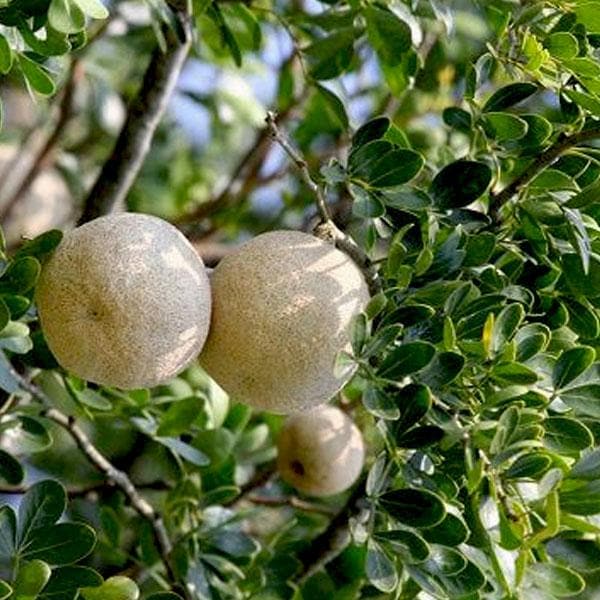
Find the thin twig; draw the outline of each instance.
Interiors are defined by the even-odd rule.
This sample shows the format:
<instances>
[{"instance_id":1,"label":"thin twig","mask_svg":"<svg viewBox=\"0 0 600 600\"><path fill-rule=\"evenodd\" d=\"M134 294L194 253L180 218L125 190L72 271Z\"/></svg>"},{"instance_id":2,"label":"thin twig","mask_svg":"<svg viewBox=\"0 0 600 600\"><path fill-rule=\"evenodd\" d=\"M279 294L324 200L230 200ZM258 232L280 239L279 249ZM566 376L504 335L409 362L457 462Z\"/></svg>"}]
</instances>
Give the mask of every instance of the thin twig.
<instances>
[{"instance_id":1,"label":"thin twig","mask_svg":"<svg viewBox=\"0 0 600 600\"><path fill-rule=\"evenodd\" d=\"M324 193L320 185L315 181L311 175L306 161L281 131L277 124L277 115L272 112L267 112L266 122L273 140L278 143L299 170L302 179L305 184L314 195L321 220L320 224L316 227L314 232L317 236L332 242L337 247L345 252L361 269L371 290L375 292L379 290L380 282L377 273L367 255L353 239L337 227L330 215Z\"/></svg>"},{"instance_id":2,"label":"thin twig","mask_svg":"<svg viewBox=\"0 0 600 600\"><path fill-rule=\"evenodd\" d=\"M163 29L167 47L164 52L157 44L145 73L142 85L140 90L129 106L126 119L111 155L106 161L95 183L87 196L79 223L82 224L99 216L110 213L115 206L123 203L137 176L150 149L155 132L164 114L190 50L192 41L191 18L186 1L176 3L172 0L171 5L180 31L178 33L169 28Z\"/></svg>"},{"instance_id":3,"label":"thin twig","mask_svg":"<svg viewBox=\"0 0 600 600\"><path fill-rule=\"evenodd\" d=\"M92 484L77 486L66 486L66 492L69 497L84 497L91 493L116 487L113 481L100 481ZM12 494L21 495L27 493L30 489L32 485L4 486L0 485L0 494ZM173 488L160 480L152 483L140 485L136 485L137 490L167 491Z\"/></svg>"},{"instance_id":4,"label":"thin twig","mask_svg":"<svg viewBox=\"0 0 600 600\"><path fill-rule=\"evenodd\" d=\"M497 222L499 218L499 214L502 207L541 171L552 163L568 150L583 143L600 137L600 124L595 126L570 135L561 134L553 145L552 145L532 161L524 171L502 190L495 194L490 194L489 209L489 213L493 220Z\"/></svg>"},{"instance_id":5,"label":"thin twig","mask_svg":"<svg viewBox=\"0 0 600 600\"><path fill-rule=\"evenodd\" d=\"M365 493L365 486L366 476L363 476L350 495L341 510L337 513L323 532L311 541L308 547L299 553L299 558L303 564L303 568L296 581L300 585L338 556L350 542L349 520L360 510L358 505Z\"/></svg>"},{"instance_id":6,"label":"thin twig","mask_svg":"<svg viewBox=\"0 0 600 600\"><path fill-rule=\"evenodd\" d=\"M0 210L0 220L5 221L9 220L16 206L30 189L41 170L47 167L56 149L57 145L66 125L71 118L73 109L75 90L83 75L83 64L79 58L75 58L72 62L66 82L63 89L62 96L58 109L58 116L53 128L45 142L34 157L26 173L22 176L21 181L17 188Z\"/></svg>"},{"instance_id":7,"label":"thin twig","mask_svg":"<svg viewBox=\"0 0 600 600\"><path fill-rule=\"evenodd\" d=\"M296 496L275 497L252 494L246 497L248 501L254 504L268 506L290 506L306 512L312 512L331 516L336 513L329 507L308 502Z\"/></svg>"},{"instance_id":8,"label":"thin twig","mask_svg":"<svg viewBox=\"0 0 600 600\"><path fill-rule=\"evenodd\" d=\"M151 524L163 564L172 583L177 586L177 577L173 569L170 556L172 548L171 542L161 515L157 513L150 503L143 498L126 473L116 468L93 444L83 429L79 426L74 417L66 415L57 409L52 407L52 402L40 388L26 380L13 370L12 374L18 381L21 388L42 402L46 408L41 412L41 416L53 421L68 432L78 447L87 458L107 479L115 484L126 494L132 507Z\"/></svg>"}]
</instances>

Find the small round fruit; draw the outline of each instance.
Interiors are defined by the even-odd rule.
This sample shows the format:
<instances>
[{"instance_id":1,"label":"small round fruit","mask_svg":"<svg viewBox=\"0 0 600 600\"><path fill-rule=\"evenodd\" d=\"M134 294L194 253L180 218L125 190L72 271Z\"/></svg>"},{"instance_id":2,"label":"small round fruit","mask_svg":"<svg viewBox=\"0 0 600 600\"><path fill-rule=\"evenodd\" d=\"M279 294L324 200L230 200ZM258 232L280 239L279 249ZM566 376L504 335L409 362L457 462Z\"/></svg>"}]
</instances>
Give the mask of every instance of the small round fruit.
<instances>
[{"instance_id":1,"label":"small round fruit","mask_svg":"<svg viewBox=\"0 0 600 600\"><path fill-rule=\"evenodd\" d=\"M281 476L285 481L300 491L313 496L326 496L339 493L349 488L358 478L363 468L365 454L363 438L360 431L348 416L336 407L324 406L308 412L293 415L287 419L278 439L278 469Z\"/></svg>"},{"instance_id":2,"label":"small round fruit","mask_svg":"<svg viewBox=\"0 0 600 600\"><path fill-rule=\"evenodd\" d=\"M162 219L142 214L123 213L99 218L66 234L56 251L42 269L36 292L36 301L43 331L51 350L62 367L85 380L125 389L154 386L169 380L183 369L197 356L207 337L210 320L211 300L209 282L203 263L185 237L174 227Z\"/></svg>"},{"instance_id":3,"label":"small round fruit","mask_svg":"<svg viewBox=\"0 0 600 600\"><path fill-rule=\"evenodd\" d=\"M210 334L200 357L201 366L234 398L257 408L285 414L310 409L331 399L351 377L354 369L351 365L340 371L334 372L336 357L340 351L350 349L349 329L353 317L364 309L369 298L368 288L360 270L348 256L327 243L311 235L294 231L277 231L260 235L223 259L212 274L213 312Z\"/></svg>"}]
</instances>

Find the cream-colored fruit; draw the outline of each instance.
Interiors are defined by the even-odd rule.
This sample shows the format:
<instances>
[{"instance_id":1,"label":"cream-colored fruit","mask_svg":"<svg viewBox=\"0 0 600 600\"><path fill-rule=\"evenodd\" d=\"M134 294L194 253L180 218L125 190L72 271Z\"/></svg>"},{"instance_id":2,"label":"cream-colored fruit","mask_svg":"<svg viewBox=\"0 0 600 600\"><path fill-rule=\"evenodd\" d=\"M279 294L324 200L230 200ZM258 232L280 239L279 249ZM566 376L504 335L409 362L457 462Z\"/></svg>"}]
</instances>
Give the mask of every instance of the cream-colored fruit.
<instances>
[{"instance_id":1,"label":"cream-colored fruit","mask_svg":"<svg viewBox=\"0 0 600 600\"><path fill-rule=\"evenodd\" d=\"M336 357L341 350L349 350L349 331L352 318L363 310L369 298L368 289L361 272L349 257L329 244L311 235L294 231L275 231L258 236L222 260L211 276L213 295L213 314L209 336L199 362L215 380L235 399L261 409L287 414L312 408L329 400L351 378L353 367L349 366L340 372L334 372Z\"/></svg>"},{"instance_id":2,"label":"cream-colored fruit","mask_svg":"<svg viewBox=\"0 0 600 600\"><path fill-rule=\"evenodd\" d=\"M363 468L365 454L363 438L360 431L348 416L336 407L324 406L305 413L299 413L288 418L280 434L278 441L278 469L282 478L297 489L307 494L315 496L326 496L339 493L349 488L358 478Z\"/></svg>"},{"instance_id":3,"label":"cream-colored fruit","mask_svg":"<svg viewBox=\"0 0 600 600\"><path fill-rule=\"evenodd\" d=\"M43 268L36 292L36 300L43 331L49 346L62 367L83 379L105 385L128 389L154 386L167 381L185 368L197 356L207 337L210 320L211 298L208 278L203 264L191 245L177 229L162 219L142 214L123 213L99 218L66 234L56 251Z\"/></svg>"}]
</instances>

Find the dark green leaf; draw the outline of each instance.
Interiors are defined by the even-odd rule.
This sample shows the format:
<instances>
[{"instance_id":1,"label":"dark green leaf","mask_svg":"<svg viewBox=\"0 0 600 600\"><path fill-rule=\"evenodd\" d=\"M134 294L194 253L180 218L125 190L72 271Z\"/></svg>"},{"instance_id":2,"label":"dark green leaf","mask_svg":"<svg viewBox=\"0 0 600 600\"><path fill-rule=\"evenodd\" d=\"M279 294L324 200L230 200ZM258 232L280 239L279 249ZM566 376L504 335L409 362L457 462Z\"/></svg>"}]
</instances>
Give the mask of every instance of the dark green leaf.
<instances>
[{"instance_id":1,"label":"dark green leaf","mask_svg":"<svg viewBox=\"0 0 600 600\"><path fill-rule=\"evenodd\" d=\"M191 397L178 400L172 403L167 411L162 415L157 433L158 436L177 436L189 430L190 426L202 411L204 407L204 401L196 397Z\"/></svg>"},{"instance_id":2,"label":"dark green leaf","mask_svg":"<svg viewBox=\"0 0 600 600\"><path fill-rule=\"evenodd\" d=\"M401 432L407 430L417 423L429 410L432 404L432 399L430 391L427 386L420 384L411 384L402 388L398 393L401 412L401 417L397 424L397 430Z\"/></svg>"},{"instance_id":3,"label":"dark green leaf","mask_svg":"<svg viewBox=\"0 0 600 600\"><path fill-rule=\"evenodd\" d=\"M397 440L397 446L404 448L411 448L413 449L425 447L432 445L440 441L444 436L444 430L436 426L430 425L423 426L414 428L402 434Z\"/></svg>"},{"instance_id":4,"label":"dark green leaf","mask_svg":"<svg viewBox=\"0 0 600 600\"><path fill-rule=\"evenodd\" d=\"M531 83L513 83L497 90L488 100L482 109L486 112L497 111L502 111L528 98L538 90L537 86Z\"/></svg>"},{"instance_id":5,"label":"dark green leaf","mask_svg":"<svg viewBox=\"0 0 600 600\"><path fill-rule=\"evenodd\" d=\"M411 489L399 489L387 492L379 497L379 501L383 509L400 522L413 527L431 527L438 524L444 519L446 512L442 500L436 495L431 492L425 490Z\"/></svg>"},{"instance_id":6,"label":"dark green leaf","mask_svg":"<svg viewBox=\"0 0 600 600\"><path fill-rule=\"evenodd\" d=\"M446 107L443 112L443 121L449 126L459 131L466 133L470 132L472 125L472 121L470 113L469 113L463 109L456 107Z\"/></svg>"},{"instance_id":7,"label":"dark green leaf","mask_svg":"<svg viewBox=\"0 0 600 600\"><path fill-rule=\"evenodd\" d=\"M385 213L385 208L380 198L376 195L363 187L358 185L350 184L348 187L350 194L354 200L352 207L353 213L357 216L363 218L375 218L383 216Z\"/></svg>"},{"instance_id":8,"label":"dark green leaf","mask_svg":"<svg viewBox=\"0 0 600 600\"><path fill-rule=\"evenodd\" d=\"M586 370L593 362L595 358L595 349L585 346L579 347L570 349L562 353L555 365L552 376L553 384L555 389L559 390L565 387Z\"/></svg>"},{"instance_id":9,"label":"dark green leaf","mask_svg":"<svg viewBox=\"0 0 600 600\"><path fill-rule=\"evenodd\" d=\"M89 554L95 545L96 537L94 530L87 525L75 523L62 523L34 529L29 536L27 543L21 552L21 556L27 560L42 560L52 565L66 565L76 562Z\"/></svg>"},{"instance_id":10,"label":"dark green leaf","mask_svg":"<svg viewBox=\"0 0 600 600\"><path fill-rule=\"evenodd\" d=\"M378 117L362 125L355 133L352 138L352 151L355 151L359 147L372 141L377 140L383 137L390 126L390 121L388 117Z\"/></svg>"},{"instance_id":11,"label":"dark green leaf","mask_svg":"<svg viewBox=\"0 0 600 600\"><path fill-rule=\"evenodd\" d=\"M159 592L148 596L148 600L183 600L180 596L172 592Z\"/></svg>"},{"instance_id":12,"label":"dark green leaf","mask_svg":"<svg viewBox=\"0 0 600 600\"><path fill-rule=\"evenodd\" d=\"M62 231L54 229L43 233L31 240L26 241L17 251L14 256L14 259L26 257L26 256L33 257L42 262L49 257L60 243L63 237Z\"/></svg>"},{"instance_id":13,"label":"dark green leaf","mask_svg":"<svg viewBox=\"0 0 600 600\"><path fill-rule=\"evenodd\" d=\"M588 273L586 275L579 255L574 254L565 254L562 258L563 274L569 286L575 294L591 298L600 296L600 260L594 253L590 257L590 261Z\"/></svg>"},{"instance_id":14,"label":"dark green leaf","mask_svg":"<svg viewBox=\"0 0 600 600\"><path fill-rule=\"evenodd\" d=\"M512 339L525 317L525 312L521 304L513 303L503 308L494 321L494 326L492 332L491 349L495 354L502 351L506 343Z\"/></svg>"},{"instance_id":15,"label":"dark green leaf","mask_svg":"<svg viewBox=\"0 0 600 600\"><path fill-rule=\"evenodd\" d=\"M396 380L416 372L428 365L435 355L435 349L432 344L425 342L410 342L399 347L391 351L383 361L378 371L380 376L387 379Z\"/></svg>"},{"instance_id":16,"label":"dark green leaf","mask_svg":"<svg viewBox=\"0 0 600 600\"><path fill-rule=\"evenodd\" d=\"M50 580L36 600L74 600L78 595L78 589L86 587L99 587L102 583L102 577L94 570L86 567L72 566L54 568Z\"/></svg>"},{"instance_id":17,"label":"dark green leaf","mask_svg":"<svg viewBox=\"0 0 600 600\"><path fill-rule=\"evenodd\" d=\"M343 28L328 36L314 42L304 51L308 58L311 65L311 73L314 78L318 80L325 80L334 78L343 72L349 65L353 57L354 29L350 28Z\"/></svg>"},{"instance_id":18,"label":"dark green leaf","mask_svg":"<svg viewBox=\"0 0 600 600\"><path fill-rule=\"evenodd\" d=\"M600 565L600 548L595 541L580 539L572 539L556 537L546 543L546 551L554 560L572 568L578 571L587 572L596 571Z\"/></svg>"},{"instance_id":19,"label":"dark green leaf","mask_svg":"<svg viewBox=\"0 0 600 600\"><path fill-rule=\"evenodd\" d=\"M531 478L536 478L548 470L552 463L552 459L548 455L541 452L535 452L521 456L505 471L505 475L508 479Z\"/></svg>"},{"instance_id":20,"label":"dark green leaf","mask_svg":"<svg viewBox=\"0 0 600 600\"><path fill-rule=\"evenodd\" d=\"M13 63L13 53L9 44L5 36L0 33L0 73L5 75L9 73L12 67Z\"/></svg>"},{"instance_id":21,"label":"dark green leaf","mask_svg":"<svg viewBox=\"0 0 600 600\"><path fill-rule=\"evenodd\" d=\"M333 120L337 121L342 130L346 130L349 125L348 117L344 105L337 95L323 86L316 84L315 86L319 93L322 97L331 114Z\"/></svg>"},{"instance_id":22,"label":"dark green leaf","mask_svg":"<svg viewBox=\"0 0 600 600\"><path fill-rule=\"evenodd\" d=\"M402 59L402 55L411 48L411 32L409 26L392 12L378 8L373 5L370 5L365 8L364 13L367 23L367 33L370 43L377 53L381 61L391 66L398 65Z\"/></svg>"},{"instance_id":23,"label":"dark green leaf","mask_svg":"<svg viewBox=\"0 0 600 600\"><path fill-rule=\"evenodd\" d=\"M566 417L553 416L544 421L544 443L547 448L561 454L572 454L577 453L589 447L593 444L593 438L590 430L577 420Z\"/></svg>"},{"instance_id":24,"label":"dark green leaf","mask_svg":"<svg viewBox=\"0 0 600 600\"><path fill-rule=\"evenodd\" d=\"M34 287L38 279L41 268L39 261L32 257L25 257L15 260L11 264L0 280L0 292L17 294L21 294L25 293Z\"/></svg>"},{"instance_id":25,"label":"dark green leaf","mask_svg":"<svg viewBox=\"0 0 600 600\"><path fill-rule=\"evenodd\" d=\"M24 476L23 468L17 459L3 449L0 449L0 479L2 479L11 485L18 485L23 480Z\"/></svg>"},{"instance_id":26,"label":"dark green leaf","mask_svg":"<svg viewBox=\"0 0 600 600\"><path fill-rule=\"evenodd\" d=\"M414 532L406 530L398 529L399 530L382 531L378 531L373 534L374 539L385 544L389 544L395 551L399 551L403 555L407 556L409 562L421 562L427 559L430 553L429 547L423 538Z\"/></svg>"},{"instance_id":27,"label":"dark green leaf","mask_svg":"<svg viewBox=\"0 0 600 600\"><path fill-rule=\"evenodd\" d=\"M561 509L571 514L587 516L590 515L595 515L600 513L600 480L593 480L572 490L560 492L560 505Z\"/></svg>"},{"instance_id":28,"label":"dark green leaf","mask_svg":"<svg viewBox=\"0 0 600 600\"><path fill-rule=\"evenodd\" d=\"M435 205L440 209L459 208L469 205L481 196L486 190L491 180L492 173L489 167L483 163L466 160L459 160L444 167L433 179L430 190Z\"/></svg>"},{"instance_id":29,"label":"dark green leaf","mask_svg":"<svg viewBox=\"0 0 600 600\"><path fill-rule=\"evenodd\" d=\"M396 420L400 415L400 411L396 403L393 398L384 392L370 385L363 394L362 399L363 404L367 410L376 416L383 419Z\"/></svg>"},{"instance_id":30,"label":"dark green leaf","mask_svg":"<svg viewBox=\"0 0 600 600\"><path fill-rule=\"evenodd\" d=\"M61 484L52 480L45 480L33 485L23 497L19 507L18 545L20 546L27 542L36 529L54 524L62 515L66 506L66 492Z\"/></svg>"},{"instance_id":31,"label":"dark green leaf","mask_svg":"<svg viewBox=\"0 0 600 600\"><path fill-rule=\"evenodd\" d=\"M438 389L453 382L461 373L466 361L462 355L454 352L441 352L436 354L434 358L419 376L419 380L434 389Z\"/></svg>"},{"instance_id":32,"label":"dark green leaf","mask_svg":"<svg viewBox=\"0 0 600 600\"><path fill-rule=\"evenodd\" d=\"M440 544L447 546L456 546L466 541L469 535L469 531L463 519L451 513L447 513L442 521L433 527L421 529L421 532L424 538L431 543Z\"/></svg>"}]
</instances>

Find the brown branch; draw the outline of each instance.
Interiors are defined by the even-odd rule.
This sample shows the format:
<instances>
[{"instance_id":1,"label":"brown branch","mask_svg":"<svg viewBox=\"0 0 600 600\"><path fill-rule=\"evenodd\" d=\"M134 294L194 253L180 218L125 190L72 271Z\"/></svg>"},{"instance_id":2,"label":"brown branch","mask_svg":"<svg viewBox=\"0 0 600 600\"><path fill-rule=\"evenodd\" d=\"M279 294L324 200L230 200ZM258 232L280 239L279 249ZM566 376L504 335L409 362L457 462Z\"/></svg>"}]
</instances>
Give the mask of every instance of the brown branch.
<instances>
[{"instance_id":1,"label":"brown branch","mask_svg":"<svg viewBox=\"0 0 600 600\"><path fill-rule=\"evenodd\" d=\"M365 487L366 475L363 475L342 508L334 517L324 531L311 541L308 547L299 553L299 558L303 565L303 569L296 579L297 584L301 584L307 580L339 555L350 542L349 520L358 513L360 509L359 504L365 493Z\"/></svg>"},{"instance_id":2,"label":"brown branch","mask_svg":"<svg viewBox=\"0 0 600 600\"><path fill-rule=\"evenodd\" d=\"M329 507L308 502L296 496L274 497L251 494L245 499L254 504L268 506L289 506L307 512L317 513L331 516L336 513Z\"/></svg>"},{"instance_id":3,"label":"brown branch","mask_svg":"<svg viewBox=\"0 0 600 600\"><path fill-rule=\"evenodd\" d=\"M315 235L331 242L350 257L362 271L372 292L378 292L381 284L376 270L362 248L349 236L337 227L330 215L325 196L321 186L315 181L311 175L306 161L302 156L292 145L277 125L277 114L268 111L266 120L271 136L275 142L279 144L298 169L302 180L315 197L317 208L321 218L321 222L314 230Z\"/></svg>"},{"instance_id":4,"label":"brown branch","mask_svg":"<svg viewBox=\"0 0 600 600\"><path fill-rule=\"evenodd\" d=\"M18 381L21 388L42 402L46 408L41 412L41 416L53 421L66 431L91 464L125 493L135 511L148 521L152 527L163 565L171 582L187 595L187 589L177 585L178 579L174 571L171 561L171 556L172 545L161 515L157 513L150 503L143 498L126 473L116 468L93 444L83 429L79 426L74 417L66 415L57 409L52 407L52 402L41 389L28 381L12 369L12 374Z\"/></svg>"},{"instance_id":5,"label":"brown branch","mask_svg":"<svg viewBox=\"0 0 600 600\"><path fill-rule=\"evenodd\" d=\"M100 482L79 486L66 486L66 492L69 497L84 497L91 493L116 487L114 483L110 481L100 481ZM8 486L4 486L0 485L0 494L14 494L21 495L27 493L32 486L28 485ZM173 488L160 480L152 483L140 485L136 485L137 490L146 490L167 491Z\"/></svg>"},{"instance_id":6,"label":"brown branch","mask_svg":"<svg viewBox=\"0 0 600 600\"><path fill-rule=\"evenodd\" d=\"M496 223L498 221L501 208L541 171L550 165L564 153L570 149L583 143L600 137L600 124L595 126L570 135L561 134L553 145L552 145L538 156L526 167L524 171L502 190L495 194L490 194L489 209L489 214Z\"/></svg>"},{"instance_id":7,"label":"brown branch","mask_svg":"<svg viewBox=\"0 0 600 600\"><path fill-rule=\"evenodd\" d=\"M5 221L9 220L15 207L27 193L41 171L48 166L56 149L57 145L66 125L71 118L73 113L74 95L76 87L82 79L84 74L83 65L80 58L75 58L72 62L63 90L58 109L58 116L53 128L45 142L34 157L27 172L22 177L19 186L5 203L0 211L0 220Z\"/></svg>"},{"instance_id":8,"label":"brown branch","mask_svg":"<svg viewBox=\"0 0 600 600\"><path fill-rule=\"evenodd\" d=\"M110 213L114 207L124 201L136 178L150 149L155 132L164 114L190 50L192 41L191 18L186 1L178 2L171 0L171 5L179 30L179 34L166 26L164 32L166 43L165 52L157 44L145 73L141 88L129 106L126 119L111 155L106 161L95 183L86 198L82 214L78 223L82 224L99 216Z\"/></svg>"}]
</instances>

